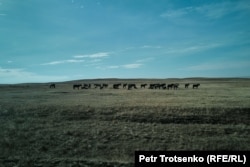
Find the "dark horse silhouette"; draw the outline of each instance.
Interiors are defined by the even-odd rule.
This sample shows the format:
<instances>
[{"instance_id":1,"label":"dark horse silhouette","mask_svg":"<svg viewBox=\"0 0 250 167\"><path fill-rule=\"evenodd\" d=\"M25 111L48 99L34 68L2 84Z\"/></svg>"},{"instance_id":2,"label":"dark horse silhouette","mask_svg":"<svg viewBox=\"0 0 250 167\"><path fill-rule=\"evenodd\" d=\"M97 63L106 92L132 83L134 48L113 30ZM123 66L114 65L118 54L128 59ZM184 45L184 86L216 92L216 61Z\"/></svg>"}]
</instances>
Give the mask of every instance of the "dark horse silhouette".
<instances>
[{"instance_id":1,"label":"dark horse silhouette","mask_svg":"<svg viewBox=\"0 0 250 167\"><path fill-rule=\"evenodd\" d=\"M119 89L119 86L121 86L121 83L117 84L113 84L113 88L115 89Z\"/></svg>"},{"instance_id":2,"label":"dark horse silhouette","mask_svg":"<svg viewBox=\"0 0 250 167\"><path fill-rule=\"evenodd\" d=\"M137 89L136 84L128 84L128 90L130 90L132 88Z\"/></svg>"},{"instance_id":3,"label":"dark horse silhouette","mask_svg":"<svg viewBox=\"0 0 250 167\"><path fill-rule=\"evenodd\" d=\"M168 84L167 87L167 89L172 89L174 85L175 84Z\"/></svg>"},{"instance_id":4,"label":"dark horse silhouette","mask_svg":"<svg viewBox=\"0 0 250 167\"><path fill-rule=\"evenodd\" d=\"M185 86L185 88L188 88L190 84L188 83L186 83Z\"/></svg>"},{"instance_id":5,"label":"dark horse silhouette","mask_svg":"<svg viewBox=\"0 0 250 167\"><path fill-rule=\"evenodd\" d=\"M159 84L159 89L162 88L162 89L166 89L166 84L164 82L163 84Z\"/></svg>"},{"instance_id":6,"label":"dark horse silhouette","mask_svg":"<svg viewBox=\"0 0 250 167\"><path fill-rule=\"evenodd\" d=\"M103 88L102 84L94 84L95 88L98 88L98 86L101 90Z\"/></svg>"},{"instance_id":7,"label":"dark horse silhouette","mask_svg":"<svg viewBox=\"0 0 250 167\"><path fill-rule=\"evenodd\" d=\"M129 84L125 83L127 84L123 84L123 88L127 88L125 87Z\"/></svg>"},{"instance_id":8,"label":"dark horse silhouette","mask_svg":"<svg viewBox=\"0 0 250 167\"><path fill-rule=\"evenodd\" d=\"M102 84L103 88L108 88L108 84L103 84L103 86Z\"/></svg>"},{"instance_id":9,"label":"dark horse silhouette","mask_svg":"<svg viewBox=\"0 0 250 167\"><path fill-rule=\"evenodd\" d=\"M49 88L50 87L51 88L55 88L55 84L50 84Z\"/></svg>"},{"instance_id":10,"label":"dark horse silhouette","mask_svg":"<svg viewBox=\"0 0 250 167\"><path fill-rule=\"evenodd\" d=\"M196 88L197 90L200 85L199 83L197 84L193 84L193 89Z\"/></svg>"},{"instance_id":11,"label":"dark horse silhouette","mask_svg":"<svg viewBox=\"0 0 250 167\"><path fill-rule=\"evenodd\" d=\"M81 89L90 89L91 88L91 84L83 84L82 86L81 84Z\"/></svg>"},{"instance_id":12,"label":"dark horse silhouette","mask_svg":"<svg viewBox=\"0 0 250 167\"><path fill-rule=\"evenodd\" d=\"M178 83L177 83L173 85L174 89L178 89L179 85Z\"/></svg>"},{"instance_id":13,"label":"dark horse silhouette","mask_svg":"<svg viewBox=\"0 0 250 167\"><path fill-rule=\"evenodd\" d=\"M141 84L141 88L145 88L147 85L148 84Z\"/></svg>"},{"instance_id":14,"label":"dark horse silhouette","mask_svg":"<svg viewBox=\"0 0 250 167\"><path fill-rule=\"evenodd\" d=\"M80 84L74 84L73 87L73 89L77 89L76 88L78 89L82 87L82 85Z\"/></svg>"},{"instance_id":15,"label":"dark horse silhouette","mask_svg":"<svg viewBox=\"0 0 250 167\"><path fill-rule=\"evenodd\" d=\"M155 85L157 84L150 84L149 87L149 89L155 89Z\"/></svg>"},{"instance_id":16,"label":"dark horse silhouette","mask_svg":"<svg viewBox=\"0 0 250 167\"><path fill-rule=\"evenodd\" d=\"M157 83L155 84L151 84L149 85L149 89L160 89L161 85L162 84Z\"/></svg>"}]
</instances>

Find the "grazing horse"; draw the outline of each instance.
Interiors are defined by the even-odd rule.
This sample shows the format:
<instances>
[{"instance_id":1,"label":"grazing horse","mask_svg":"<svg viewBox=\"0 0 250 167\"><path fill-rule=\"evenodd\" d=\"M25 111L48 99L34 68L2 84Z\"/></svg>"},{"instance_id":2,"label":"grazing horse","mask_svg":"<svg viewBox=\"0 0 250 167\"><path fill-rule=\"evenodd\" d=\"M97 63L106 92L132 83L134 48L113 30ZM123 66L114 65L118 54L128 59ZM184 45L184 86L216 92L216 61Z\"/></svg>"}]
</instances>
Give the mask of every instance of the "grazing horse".
<instances>
[{"instance_id":1,"label":"grazing horse","mask_svg":"<svg viewBox=\"0 0 250 167\"><path fill-rule=\"evenodd\" d=\"M147 85L148 84L141 84L141 88L145 88Z\"/></svg>"},{"instance_id":2,"label":"grazing horse","mask_svg":"<svg viewBox=\"0 0 250 167\"><path fill-rule=\"evenodd\" d=\"M178 83L177 83L173 85L174 89L178 89L179 85Z\"/></svg>"},{"instance_id":3,"label":"grazing horse","mask_svg":"<svg viewBox=\"0 0 250 167\"><path fill-rule=\"evenodd\" d=\"M82 85L80 84L74 84L73 87L73 89L77 89L76 88L78 89L82 87Z\"/></svg>"},{"instance_id":4,"label":"grazing horse","mask_svg":"<svg viewBox=\"0 0 250 167\"><path fill-rule=\"evenodd\" d=\"M160 88L160 84L150 84L149 87L149 89L155 89Z\"/></svg>"},{"instance_id":5,"label":"grazing horse","mask_svg":"<svg viewBox=\"0 0 250 167\"><path fill-rule=\"evenodd\" d=\"M123 84L123 88L127 88L125 87L129 84Z\"/></svg>"},{"instance_id":6,"label":"grazing horse","mask_svg":"<svg viewBox=\"0 0 250 167\"><path fill-rule=\"evenodd\" d=\"M156 89L160 89L160 84L158 83L154 85L155 90Z\"/></svg>"},{"instance_id":7,"label":"grazing horse","mask_svg":"<svg viewBox=\"0 0 250 167\"><path fill-rule=\"evenodd\" d=\"M174 85L175 84L168 84L167 87L167 89L172 89Z\"/></svg>"},{"instance_id":8,"label":"grazing horse","mask_svg":"<svg viewBox=\"0 0 250 167\"><path fill-rule=\"evenodd\" d=\"M197 84L193 84L193 89L196 88L197 90L200 85L199 83Z\"/></svg>"},{"instance_id":9,"label":"grazing horse","mask_svg":"<svg viewBox=\"0 0 250 167\"><path fill-rule=\"evenodd\" d=\"M102 85L100 84L94 84L95 88L100 87L98 88L102 89Z\"/></svg>"},{"instance_id":10,"label":"grazing horse","mask_svg":"<svg viewBox=\"0 0 250 167\"><path fill-rule=\"evenodd\" d=\"M103 88L107 88L108 86L108 84L103 84L103 86L102 84Z\"/></svg>"},{"instance_id":11,"label":"grazing horse","mask_svg":"<svg viewBox=\"0 0 250 167\"><path fill-rule=\"evenodd\" d=\"M130 90L132 88L137 89L136 84L128 84L128 90Z\"/></svg>"},{"instance_id":12,"label":"grazing horse","mask_svg":"<svg viewBox=\"0 0 250 167\"><path fill-rule=\"evenodd\" d=\"M149 89L158 89L163 88L164 90L164 86L167 84L162 84L156 83L158 84L151 84L149 85Z\"/></svg>"},{"instance_id":13,"label":"grazing horse","mask_svg":"<svg viewBox=\"0 0 250 167\"><path fill-rule=\"evenodd\" d=\"M149 87L149 89L154 89L155 88L155 84L150 84Z\"/></svg>"},{"instance_id":14,"label":"grazing horse","mask_svg":"<svg viewBox=\"0 0 250 167\"><path fill-rule=\"evenodd\" d=\"M185 88L188 88L190 84L188 83L186 83L185 86Z\"/></svg>"},{"instance_id":15,"label":"grazing horse","mask_svg":"<svg viewBox=\"0 0 250 167\"><path fill-rule=\"evenodd\" d=\"M117 84L113 84L113 88L115 89L119 89L119 86L121 86L121 83Z\"/></svg>"},{"instance_id":16,"label":"grazing horse","mask_svg":"<svg viewBox=\"0 0 250 167\"><path fill-rule=\"evenodd\" d=\"M55 88L55 84L50 84L49 88L50 87L51 88Z\"/></svg>"},{"instance_id":17,"label":"grazing horse","mask_svg":"<svg viewBox=\"0 0 250 167\"><path fill-rule=\"evenodd\" d=\"M163 84L159 84L159 88L166 89L166 84L164 82Z\"/></svg>"},{"instance_id":18,"label":"grazing horse","mask_svg":"<svg viewBox=\"0 0 250 167\"><path fill-rule=\"evenodd\" d=\"M91 84L83 84L81 88L82 89L87 89L91 88Z\"/></svg>"}]
</instances>

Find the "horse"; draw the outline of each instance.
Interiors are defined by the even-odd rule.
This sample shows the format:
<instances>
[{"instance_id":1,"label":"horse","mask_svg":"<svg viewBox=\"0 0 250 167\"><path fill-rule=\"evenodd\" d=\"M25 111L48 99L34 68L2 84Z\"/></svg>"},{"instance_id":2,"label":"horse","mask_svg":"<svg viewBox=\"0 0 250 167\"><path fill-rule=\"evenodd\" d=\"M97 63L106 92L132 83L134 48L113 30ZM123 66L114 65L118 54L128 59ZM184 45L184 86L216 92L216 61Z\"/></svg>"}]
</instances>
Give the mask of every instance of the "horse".
<instances>
[{"instance_id":1,"label":"horse","mask_svg":"<svg viewBox=\"0 0 250 167\"><path fill-rule=\"evenodd\" d=\"M76 88L78 89L82 87L82 85L80 84L74 84L73 87L73 89L77 89Z\"/></svg>"},{"instance_id":2,"label":"horse","mask_svg":"<svg viewBox=\"0 0 250 167\"><path fill-rule=\"evenodd\" d=\"M185 86L185 88L188 88L190 84L188 83L186 83Z\"/></svg>"},{"instance_id":3,"label":"horse","mask_svg":"<svg viewBox=\"0 0 250 167\"><path fill-rule=\"evenodd\" d=\"M149 87L149 89L155 89L159 88L159 84L150 84Z\"/></svg>"},{"instance_id":4,"label":"horse","mask_svg":"<svg viewBox=\"0 0 250 167\"><path fill-rule=\"evenodd\" d=\"M161 84L157 83L155 84L151 84L149 85L149 89L158 89L163 88L163 90L166 84Z\"/></svg>"},{"instance_id":5,"label":"horse","mask_svg":"<svg viewBox=\"0 0 250 167\"><path fill-rule=\"evenodd\" d=\"M51 88L55 88L55 84L50 84L49 88L50 87Z\"/></svg>"},{"instance_id":6,"label":"horse","mask_svg":"<svg viewBox=\"0 0 250 167\"><path fill-rule=\"evenodd\" d=\"M128 90L130 90L132 88L137 89L136 84L128 84Z\"/></svg>"},{"instance_id":7,"label":"horse","mask_svg":"<svg viewBox=\"0 0 250 167\"><path fill-rule=\"evenodd\" d=\"M162 89L166 89L166 84L164 82L163 84L159 84L159 89L162 88Z\"/></svg>"},{"instance_id":8,"label":"horse","mask_svg":"<svg viewBox=\"0 0 250 167\"><path fill-rule=\"evenodd\" d=\"M154 89L155 88L155 84L150 84L148 89Z\"/></svg>"},{"instance_id":9,"label":"horse","mask_svg":"<svg viewBox=\"0 0 250 167\"><path fill-rule=\"evenodd\" d=\"M115 89L119 89L119 86L121 86L121 83L117 84L113 84L113 88Z\"/></svg>"},{"instance_id":10,"label":"horse","mask_svg":"<svg viewBox=\"0 0 250 167\"><path fill-rule=\"evenodd\" d=\"M123 88L127 88L125 87L129 84L123 84Z\"/></svg>"},{"instance_id":11,"label":"horse","mask_svg":"<svg viewBox=\"0 0 250 167\"><path fill-rule=\"evenodd\" d=\"M147 85L148 84L141 84L141 88L145 88Z\"/></svg>"},{"instance_id":12,"label":"horse","mask_svg":"<svg viewBox=\"0 0 250 167\"><path fill-rule=\"evenodd\" d=\"M102 85L100 84L94 84L95 88L100 87L98 88L102 89Z\"/></svg>"},{"instance_id":13,"label":"horse","mask_svg":"<svg viewBox=\"0 0 250 167\"><path fill-rule=\"evenodd\" d=\"M178 89L179 85L178 83L174 84L173 85L174 89Z\"/></svg>"},{"instance_id":14,"label":"horse","mask_svg":"<svg viewBox=\"0 0 250 167\"><path fill-rule=\"evenodd\" d=\"M103 88L107 88L108 86L108 84L103 84L103 86L102 84Z\"/></svg>"},{"instance_id":15,"label":"horse","mask_svg":"<svg viewBox=\"0 0 250 167\"><path fill-rule=\"evenodd\" d=\"M91 84L83 84L81 88L82 89L87 89L91 88Z\"/></svg>"},{"instance_id":16,"label":"horse","mask_svg":"<svg viewBox=\"0 0 250 167\"><path fill-rule=\"evenodd\" d=\"M167 89L172 89L174 85L175 84L168 84L167 87Z\"/></svg>"},{"instance_id":17,"label":"horse","mask_svg":"<svg viewBox=\"0 0 250 167\"><path fill-rule=\"evenodd\" d=\"M196 88L197 90L200 85L199 83L197 84L193 84L193 89Z\"/></svg>"}]
</instances>

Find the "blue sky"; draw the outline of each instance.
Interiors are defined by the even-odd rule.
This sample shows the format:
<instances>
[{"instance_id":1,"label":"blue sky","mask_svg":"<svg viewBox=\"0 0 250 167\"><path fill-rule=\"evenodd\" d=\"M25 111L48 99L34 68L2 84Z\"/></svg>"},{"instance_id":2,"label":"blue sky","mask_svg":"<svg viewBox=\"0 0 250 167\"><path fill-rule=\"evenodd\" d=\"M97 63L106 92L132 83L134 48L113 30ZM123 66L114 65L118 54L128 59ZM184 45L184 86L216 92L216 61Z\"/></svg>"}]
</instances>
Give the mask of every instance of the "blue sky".
<instances>
[{"instance_id":1,"label":"blue sky","mask_svg":"<svg viewBox=\"0 0 250 167\"><path fill-rule=\"evenodd\" d=\"M171 78L200 77L250 77L250 0L244 0L169 0L27 0L23 1L17 0L0 0L0 83L47 82L97 78Z\"/></svg>"}]
</instances>

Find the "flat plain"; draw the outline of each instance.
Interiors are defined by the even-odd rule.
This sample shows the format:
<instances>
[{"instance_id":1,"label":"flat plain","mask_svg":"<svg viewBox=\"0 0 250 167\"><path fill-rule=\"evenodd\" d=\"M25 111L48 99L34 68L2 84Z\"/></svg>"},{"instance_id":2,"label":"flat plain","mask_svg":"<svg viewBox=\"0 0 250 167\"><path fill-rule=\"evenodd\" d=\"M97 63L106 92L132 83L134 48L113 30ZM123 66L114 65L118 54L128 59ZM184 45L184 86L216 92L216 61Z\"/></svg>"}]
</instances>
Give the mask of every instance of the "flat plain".
<instances>
[{"instance_id":1,"label":"flat plain","mask_svg":"<svg viewBox=\"0 0 250 167\"><path fill-rule=\"evenodd\" d=\"M0 166L102 166L133 166L134 156L134 151L139 150L163 151L174 150L250 150L250 79L238 78L187 78L185 79L108 79L82 80L56 83L56 88L49 88L49 83L32 83L5 85L0 85ZM147 89L150 83L179 83L179 89ZM134 83L138 88L129 90L125 88L113 89L112 85L118 83ZM92 84L91 89L73 89L73 84ZM105 83L109 85L108 88L99 89L92 86L96 83L101 84ZM192 83L201 83L197 90L192 88ZM139 86L144 83L148 84L145 89ZM184 83L190 83L189 89L184 87Z\"/></svg>"}]
</instances>

